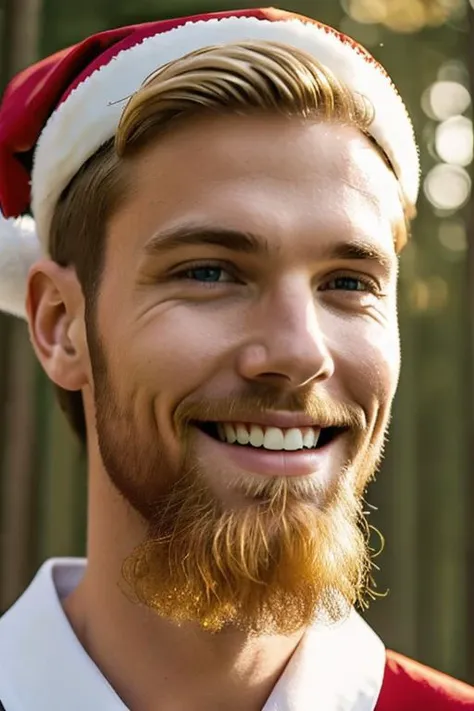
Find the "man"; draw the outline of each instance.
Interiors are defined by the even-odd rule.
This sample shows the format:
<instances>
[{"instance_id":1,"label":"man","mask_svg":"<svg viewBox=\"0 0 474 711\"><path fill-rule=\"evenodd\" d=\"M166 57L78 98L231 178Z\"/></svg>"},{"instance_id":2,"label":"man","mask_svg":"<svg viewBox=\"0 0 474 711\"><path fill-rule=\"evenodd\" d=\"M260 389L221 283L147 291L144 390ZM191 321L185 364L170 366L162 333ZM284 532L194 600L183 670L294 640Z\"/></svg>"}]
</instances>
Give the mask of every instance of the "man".
<instances>
[{"instance_id":1,"label":"man","mask_svg":"<svg viewBox=\"0 0 474 711\"><path fill-rule=\"evenodd\" d=\"M39 63L9 84L0 112L0 200L4 217L16 218L31 208L36 222L4 220L0 260L1 308L28 319L33 346L89 456L88 559L47 561L27 591L0 622L0 696L6 711L153 711L260 711L409 711L474 708L474 689L389 652L352 608L370 594L371 566L360 498L378 466L400 367L396 304L397 263L416 205L419 165L411 123L398 93L380 65L354 41L314 21L275 10L248 10L153 23L104 32Z\"/></svg>"}]
</instances>

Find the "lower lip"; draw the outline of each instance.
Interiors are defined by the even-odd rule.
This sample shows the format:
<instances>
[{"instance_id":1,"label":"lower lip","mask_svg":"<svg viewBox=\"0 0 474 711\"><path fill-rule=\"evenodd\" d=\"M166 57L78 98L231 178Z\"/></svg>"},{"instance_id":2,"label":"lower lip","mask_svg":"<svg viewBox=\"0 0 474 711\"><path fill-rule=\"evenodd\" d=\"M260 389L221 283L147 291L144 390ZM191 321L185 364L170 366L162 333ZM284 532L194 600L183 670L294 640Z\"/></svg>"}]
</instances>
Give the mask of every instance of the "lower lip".
<instances>
[{"instance_id":1,"label":"lower lip","mask_svg":"<svg viewBox=\"0 0 474 711\"><path fill-rule=\"evenodd\" d=\"M301 477L310 476L318 472L325 464L334 440L319 449L312 450L284 451L274 451L221 442L198 430L206 439L208 443L212 443L227 459L234 462L237 466L250 472L266 476L289 477Z\"/></svg>"}]
</instances>

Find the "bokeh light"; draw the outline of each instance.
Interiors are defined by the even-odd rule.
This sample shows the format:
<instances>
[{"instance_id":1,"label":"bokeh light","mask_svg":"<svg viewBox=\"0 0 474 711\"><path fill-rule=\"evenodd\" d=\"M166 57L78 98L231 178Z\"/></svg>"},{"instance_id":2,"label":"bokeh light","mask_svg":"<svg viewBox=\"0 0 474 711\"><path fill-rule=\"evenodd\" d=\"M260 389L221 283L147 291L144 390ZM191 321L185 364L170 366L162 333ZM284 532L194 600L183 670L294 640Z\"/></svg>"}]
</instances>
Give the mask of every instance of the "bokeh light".
<instances>
[{"instance_id":1,"label":"bokeh light","mask_svg":"<svg viewBox=\"0 0 474 711\"><path fill-rule=\"evenodd\" d=\"M388 13L387 4L381 0L348 0L344 3L346 11L353 20L360 23L384 23Z\"/></svg>"},{"instance_id":2,"label":"bokeh light","mask_svg":"<svg viewBox=\"0 0 474 711\"><path fill-rule=\"evenodd\" d=\"M413 281L409 293L409 299L413 310L419 312L429 312L433 313L438 312L446 308L449 298L449 290L448 285L445 279L438 275L433 275L424 279L418 278Z\"/></svg>"},{"instance_id":3,"label":"bokeh light","mask_svg":"<svg viewBox=\"0 0 474 711\"><path fill-rule=\"evenodd\" d=\"M349 16L358 23L380 23L397 32L416 32L426 26L437 26L441 25L453 17L459 16L464 12L465 6L464 0L389 0L343 0L343 6Z\"/></svg>"},{"instance_id":4,"label":"bokeh light","mask_svg":"<svg viewBox=\"0 0 474 711\"><path fill-rule=\"evenodd\" d=\"M443 247L452 252L459 253L465 252L467 248L467 239L465 223L460 219L453 219L455 218L441 220L438 230L438 238Z\"/></svg>"},{"instance_id":5,"label":"bokeh light","mask_svg":"<svg viewBox=\"0 0 474 711\"><path fill-rule=\"evenodd\" d=\"M441 210L449 211L458 209L466 203L470 196L471 184L471 180L465 169L461 166L445 164L438 164L429 171L425 178L423 187L425 195L432 205Z\"/></svg>"},{"instance_id":6,"label":"bokeh light","mask_svg":"<svg viewBox=\"0 0 474 711\"><path fill-rule=\"evenodd\" d=\"M469 86L469 73L465 63L460 60L454 59L451 58L443 62L439 68L437 74L438 81L452 81L456 83L459 83L466 87Z\"/></svg>"},{"instance_id":7,"label":"bokeh light","mask_svg":"<svg viewBox=\"0 0 474 711\"><path fill-rule=\"evenodd\" d=\"M422 107L424 111L429 117L439 121L443 121L452 117L463 114L469 107L471 102L469 91L461 83L454 81L437 81L425 90L422 96Z\"/></svg>"},{"instance_id":8,"label":"bokeh light","mask_svg":"<svg viewBox=\"0 0 474 711\"><path fill-rule=\"evenodd\" d=\"M471 163L473 155L473 134L472 121L464 116L456 116L448 119L437 126L435 136L435 144L436 150L440 158L447 163L462 166L467 166Z\"/></svg>"}]
</instances>

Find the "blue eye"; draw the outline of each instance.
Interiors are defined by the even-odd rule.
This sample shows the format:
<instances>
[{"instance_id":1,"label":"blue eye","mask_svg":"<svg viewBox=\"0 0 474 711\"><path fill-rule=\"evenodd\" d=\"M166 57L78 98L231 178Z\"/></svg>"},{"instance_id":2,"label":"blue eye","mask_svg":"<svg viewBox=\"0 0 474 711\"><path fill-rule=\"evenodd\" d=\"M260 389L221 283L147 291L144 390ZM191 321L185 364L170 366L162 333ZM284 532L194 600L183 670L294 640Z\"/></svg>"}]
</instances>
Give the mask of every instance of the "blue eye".
<instances>
[{"instance_id":1,"label":"blue eye","mask_svg":"<svg viewBox=\"0 0 474 711\"><path fill-rule=\"evenodd\" d=\"M323 289L328 290L359 291L374 291L376 287L373 287L368 283L366 281L356 277L350 276L342 276L334 278L327 283Z\"/></svg>"},{"instance_id":2,"label":"blue eye","mask_svg":"<svg viewBox=\"0 0 474 711\"><path fill-rule=\"evenodd\" d=\"M199 284L209 287L226 284L235 283L241 283L236 275L233 266L231 265L203 261L203 262L190 263L186 265L182 265L182 268L171 274L172 279L195 284L197 289Z\"/></svg>"},{"instance_id":3,"label":"blue eye","mask_svg":"<svg viewBox=\"0 0 474 711\"><path fill-rule=\"evenodd\" d=\"M214 283L222 281L226 281L226 279L221 278L226 274L223 268L215 266L203 266L189 269L184 272L185 277L192 280L201 282Z\"/></svg>"}]
</instances>

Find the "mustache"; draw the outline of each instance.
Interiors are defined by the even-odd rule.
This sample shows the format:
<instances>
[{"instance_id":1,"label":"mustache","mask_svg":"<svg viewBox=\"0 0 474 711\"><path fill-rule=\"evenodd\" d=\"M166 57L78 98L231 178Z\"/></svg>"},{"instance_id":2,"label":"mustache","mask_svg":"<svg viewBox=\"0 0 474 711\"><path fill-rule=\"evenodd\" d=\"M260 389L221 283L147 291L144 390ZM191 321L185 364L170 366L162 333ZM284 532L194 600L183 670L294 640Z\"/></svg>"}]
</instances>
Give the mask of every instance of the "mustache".
<instances>
[{"instance_id":1,"label":"mustache","mask_svg":"<svg viewBox=\"0 0 474 711\"><path fill-rule=\"evenodd\" d=\"M367 428L367 421L363 409L354 403L338 401L324 393L313 391L284 393L266 385L254 386L250 389L233 392L218 398L201 396L183 400L175 409L174 418L178 431L183 431L192 421L207 422L217 422L224 421L245 422L251 420L252 416L259 415L263 416L276 411L287 411L309 417L322 427L337 427L361 432Z\"/></svg>"}]
</instances>

